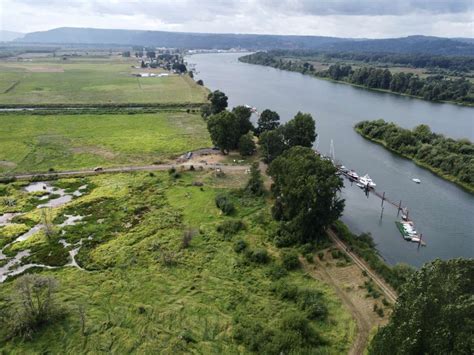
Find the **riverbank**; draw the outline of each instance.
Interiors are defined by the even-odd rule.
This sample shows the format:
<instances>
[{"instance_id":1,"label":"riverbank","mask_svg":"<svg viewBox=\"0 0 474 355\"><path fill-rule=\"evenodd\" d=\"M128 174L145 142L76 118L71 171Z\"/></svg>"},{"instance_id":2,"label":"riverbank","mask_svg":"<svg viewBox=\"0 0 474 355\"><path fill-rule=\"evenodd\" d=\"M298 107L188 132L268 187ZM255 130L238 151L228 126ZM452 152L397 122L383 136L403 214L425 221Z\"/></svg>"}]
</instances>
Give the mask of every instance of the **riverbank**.
<instances>
[{"instance_id":1,"label":"riverbank","mask_svg":"<svg viewBox=\"0 0 474 355\"><path fill-rule=\"evenodd\" d=\"M331 78L305 74L301 73L301 74L310 76L319 79L334 83L345 84L354 87L369 91L382 93L411 98L417 99L425 101L436 104L451 104L460 106L465 107L474 107L474 103L465 103L453 101L447 101L439 100L441 101L429 100L425 99L420 96L411 95L404 93L400 93L393 91L384 89L376 88L371 88L366 86L348 82L343 80L335 80ZM293 71L296 72L298 71Z\"/></svg>"},{"instance_id":2,"label":"riverbank","mask_svg":"<svg viewBox=\"0 0 474 355\"><path fill-rule=\"evenodd\" d=\"M363 133L360 128L354 128L356 132L366 139L374 143L378 144L382 146L393 153L404 158L413 161L417 165L428 170L434 174L446 180L455 184L471 194L474 194L474 187L466 183L464 183L454 176L449 174L444 173L441 169L433 167L428 164L421 161L407 154L404 154L397 150L391 148L387 145L385 141L378 139L373 138Z\"/></svg>"},{"instance_id":3,"label":"riverbank","mask_svg":"<svg viewBox=\"0 0 474 355\"><path fill-rule=\"evenodd\" d=\"M474 103L452 101L446 100L428 100L420 96L412 95L384 89L366 87L368 86L353 83L343 80L336 80L331 78L313 74L310 72L302 72L299 70L294 70L287 68L282 68L269 64L264 64L241 59L245 57L239 57L239 61L243 63L263 66L270 67L281 70L292 72L299 73L303 75L323 80L330 82L344 84L370 91L390 94L417 99L433 103L445 103L452 104L465 107L474 107Z\"/></svg>"}]
</instances>

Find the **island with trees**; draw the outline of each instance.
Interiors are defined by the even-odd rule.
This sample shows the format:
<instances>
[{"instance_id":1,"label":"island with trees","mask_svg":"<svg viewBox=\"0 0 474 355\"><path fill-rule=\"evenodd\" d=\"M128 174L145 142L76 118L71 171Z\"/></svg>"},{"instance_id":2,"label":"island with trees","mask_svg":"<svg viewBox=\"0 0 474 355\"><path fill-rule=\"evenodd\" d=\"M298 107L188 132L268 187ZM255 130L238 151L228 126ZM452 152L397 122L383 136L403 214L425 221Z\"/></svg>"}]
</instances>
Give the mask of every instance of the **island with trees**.
<instances>
[{"instance_id":1,"label":"island with trees","mask_svg":"<svg viewBox=\"0 0 474 355\"><path fill-rule=\"evenodd\" d=\"M377 120L373 121L362 121L355 125L355 130L365 138L382 145L388 149L413 161L417 164L428 169L434 173L465 188L469 192L474 193L474 144L467 139L460 139L456 140L440 134L433 133L428 125L420 125L411 130L400 127L393 123L390 123L383 120Z\"/></svg>"},{"instance_id":2,"label":"island with trees","mask_svg":"<svg viewBox=\"0 0 474 355\"><path fill-rule=\"evenodd\" d=\"M367 53L360 54L350 53L323 54L303 51L270 51L250 54L239 58L240 62L269 66L279 69L297 72L328 80L350 84L368 89L410 96L436 102L451 102L469 106L474 105L474 86L469 79L473 77L474 60L470 57L460 57L438 56L429 60L426 56L411 54L399 54L395 55Z\"/></svg>"}]
</instances>

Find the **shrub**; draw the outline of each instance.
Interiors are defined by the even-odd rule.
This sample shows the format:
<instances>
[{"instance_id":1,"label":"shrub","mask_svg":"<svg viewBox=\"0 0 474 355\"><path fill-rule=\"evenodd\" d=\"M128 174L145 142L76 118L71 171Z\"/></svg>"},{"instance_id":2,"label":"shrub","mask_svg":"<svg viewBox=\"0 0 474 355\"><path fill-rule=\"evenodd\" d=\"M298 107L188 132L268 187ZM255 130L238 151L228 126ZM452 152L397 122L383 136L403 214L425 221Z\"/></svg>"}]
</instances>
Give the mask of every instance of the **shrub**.
<instances>
[{"instance_id":1,"label":"shrub","mask_svg":"<svg viewBox=\"0 0 474 355\"><path fill-rule=\"evenodd\" d=\"M216 196L215 201L217 207L221 210L224 215L228 215L232 214L235 210L235 208L233 204L230 200L228 196L221 194L220 194Z\"/></svg>"},{"instance_id":2,"label":"shrub","mask_svg":"<svg viewBox=\"0 0 474 355\"><path fill-rule=\"evenodd\" d=\"M243 220L226 220L217 226L217 230L218 232L223 234L226 239L230 238L241 230L245 229L245 224L241 221Z\"/></svg>"},{"instance_id":3,"label":"shrub","mask_svg":"<svg viewBox=\"0 0 474 355\"><path fill-rule=\"evenodd\" d=\"M190 331L186 329L181 332L179 337L187 343L195 343L196 341L193 336L191 332L192 331Z\"/></svg>"},{"instance_id":4,"label":"shrub","mask_svg":"<svg viewBox=\"0 0 474 355\"><path fill-rule=\"evenodd\" d=\"M256 196L260 196L264 194L265 190L261 173L258 167L258 163L253 163L250 169L250 178L246 186L245 190L251 194Z\"/></svg>"},{"instance_id":5,"label":"shrub","mask_svg":"<svg viewBox=\"0 0 474 355\"><path fill-rule=\"evenodd\" d=\"M272 291L278 295L278 297L284 300L296 301L298 296L298 289L296 286L288 284L288 283L282 280L273 284L272 289Z\"/></svg>"},{"instance_id":6,"label":"shrub","mask_svg":"<svg viewBox=\"0 0 474 355\"><path fill-rule=\"evenodd\" d=\"M175 253L171 251L163 249L161 249L159 260L164 266L168 267L172 267L177 265L177 258Z\"/></svg>"},{"instance_id":7,"label":"shrub","mask_svg":"<svg viewBox=\"0 0 474 355\"><path fill-rule=\"evenodd\" d=\"M234 251L238 253L240 253L247 249L248 245L244 240L238 240L234 245Z\"/></svg>"},{"instance_id":8,"label":"shrub","mask_svg":"<svg viewBox=\"0 0 474 355\"><path fill-rule=\"evenodd\" d=\"M289 271L294 270L300 267L300 263L297 252L293 251L295 250L292 250L288 251L283 251L281 256L282 264L285 269Z\"/></svg>"},{"instance_id":9,"label":"shrub","mask_svg":"<svg viewBox=\"0 0 474 355\"><path fill-rule=\"evenodd\" d=\"M314 257L313 253L308 253L304 254L304 256L307 262L312 263L314 262Z\"/></svg>"},{"instance_id":10,"label":"shrub","mask_svg":"<svg viewBox=\"0 0 474 355\"><path fill-rule=\"evenodd\" d=\"M288 274L287 270L282 267L282 266L275 264L267 271L266 275L273 281L278 280L288 275Z\"/></svg>"},{"instance_id":11,"label":"shrub","mask_svg":"<svg viewBox=\"0 0 474 355\"><path fill-rule=\"evenodd\" d=\"M309 319L324 319L327 317L328 311L323 299L323 295L320 292L308 289L298 291L298 298L297 302L299 307L307 313Z\"/></svg>"},{"instance_id":12,"label":"shrub","mask_svg":"<svg viewBox=\"0 0 474 355\"><path fill-rule=\"evenodd\" d=\"M269 262L270 258L266 249L260 248L253 251L249 250L248 250L246 254L247 258L251 261L260 264L265 264Z\"/></svg>"},{"instance_id":13,"label":"shrub","mask_svg":"<svg viewBox=\"0 0 474 355\"><path fill-rule=\"evenodd\" d=\"M183 232L182 243L182 248L187 248L190 246L192 239L196 234L196 230L189 228Z\"/></svg>"},{"instance_id":14,"label":"shrub","mask_svg":"<svg viewBox=\"0 0 474 355\"><path fill-rule=\"evenodd\" d=\"M31 339L36 331L46 325L65 316L65 310L56 302L55 295L59 286L58 281L52 277L32 274L33 275L25 275L16 280L15 285L15 294L11 297L13 301L9 306L6 312L6 319L7 327L4 328L10 332L9 336L22 336L20 337Z\"/></svg>"}]
</instances>

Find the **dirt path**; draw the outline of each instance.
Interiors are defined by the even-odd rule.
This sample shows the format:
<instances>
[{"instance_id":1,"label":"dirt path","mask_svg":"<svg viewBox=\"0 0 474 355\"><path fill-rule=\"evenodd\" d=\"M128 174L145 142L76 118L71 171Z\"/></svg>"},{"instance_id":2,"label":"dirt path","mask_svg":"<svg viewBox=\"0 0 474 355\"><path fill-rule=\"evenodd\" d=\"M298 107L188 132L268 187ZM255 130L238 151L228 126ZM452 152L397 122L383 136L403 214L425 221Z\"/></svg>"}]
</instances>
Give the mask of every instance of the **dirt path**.
<instances>
[{"instance_id":1,"label":"dirt path","mask_svg":"<svg viewBox=\"0 0 474 355\"><path fill-rule=\"evenodd\" d=\"M374 299L367 296L367 292L364 286L365 282L371 279L384 295L387 301L392 304L396 302L397 296L396 292L382 279L368 267L364 260L348 250L346 246L337 236L334 232L330 231L328 233L330 237L334 242L334 246L349 256L351 263L348 265L338 265L339 259L333 259L329 250L325 251L323 261L315 256L313 265L302 259L303 265L308 274L314 278L323 281L332 287L337 295L350 312L357 325L357 334L351 347L348 354L355 355L363 354L366 347L372 330L387 323L390 309L385 307L380 299ZM384 316L380 317L374 310L374 305L384 309ZM363 275L364 270L367 276Z\"/></svg>"},{"instance_id":2,"label":"dirt path","mask_svg":"<svg viewBox=\"0 0 474 355\"><path fill-rule=\"evenodd\" d=\"M332 287L338 297L347 308L356 322L357 328L357 333L354 341L348 354L353 355L357 355L362 354L366 346L370 332L373 326L375 326L374 322L367 316L367 312L353 302L352 298L340 285L338 281L332 273L328 272L327 268L316 256L315 261L317 269L306 263L304 265L305 270L314 278L323 281Z\"/></svg>"},{"instance_id":3,"label":"dirt path","mask_svg":"<svg viewBox=\"0 0 474 355\"><path fill-rule=\"evenodd\" d=\"M314 262L312 265L302 258L302 262L305 270L310 276L327 284L333 289L337 296L350 313L355 321L357 327L356 334L348 354L353 355L359 355L363 353L367 346L370 334L373 329L385 324L388 320L390 309L385 307L382 302L380 296L377 300L367 296L367 291L363 284L369 279L369 276L364 276L360 268L356 263L350 262L349 264L339 265L342 259L333 259L330 250L325 250L323 261L316 257L314 258ZM375 303L380 308L384 308L384 316L380 317L374 310Z\"/></svg>"},{"instance_id":4,"label":"dirt path","mask_svg":"<svg viewBox=\"0 0 474 355\"><path fill-rule=\"evenodd\" d=\"M17 179L30 179L40 175L45 178L50 177L56 177L60 178L71 177L81 175L95 175L105 173L118 173L142 171L163 171L168 170L174 167L178 170L181 169L188 169L192 166L196 169L220 169L224 172L228 171L229 172L246 171L250 167L245 165L235 165L213 164L194 164L184 163L182 164L163 164L155 165L135 166L111 168L104 168L98 171L93 169L77 170L42 173L34 173L11 175Z\"/></svg>"},{"instance_id":5,"label":"dirt path","mask_svg":"<svg viewBox=\"0 0 474 355\"><path fill-rule=\"evenodd\" d=\"M337 236L332 230L328 230L328 234L335 243L338 248L347 254L360 269L365 271L372 279L377 286L381 289L387 298L391 303L395 303L397 298L397 294L387 283L374 272L369 268L365 261L350 251L348 249L346 246Z\"/></svg>"}]
</instances>

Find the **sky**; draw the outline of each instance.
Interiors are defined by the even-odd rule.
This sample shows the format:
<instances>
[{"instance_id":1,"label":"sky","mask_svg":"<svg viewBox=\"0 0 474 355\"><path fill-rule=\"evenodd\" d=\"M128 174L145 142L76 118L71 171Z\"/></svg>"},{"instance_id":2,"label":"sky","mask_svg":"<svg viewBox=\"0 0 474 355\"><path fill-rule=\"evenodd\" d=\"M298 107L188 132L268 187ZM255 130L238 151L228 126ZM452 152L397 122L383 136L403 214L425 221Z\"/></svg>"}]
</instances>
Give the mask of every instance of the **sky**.
<instances>
[{"instance_id":1,"label":"sky","mask_svg":"<svg viewBox=\"0 0 474 355\"><path fill-rule=\"evenodd\" d=\"M42 31L59 27L80 27L156 30L187 32L238 33L314 35L339 37L378 38L399 37L417 34L447 37L474 37L474 0L295 0L107 0L0 0L0 29L19 32Z\"/></svg>"}]
</instances>

